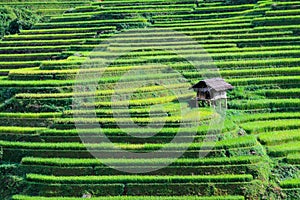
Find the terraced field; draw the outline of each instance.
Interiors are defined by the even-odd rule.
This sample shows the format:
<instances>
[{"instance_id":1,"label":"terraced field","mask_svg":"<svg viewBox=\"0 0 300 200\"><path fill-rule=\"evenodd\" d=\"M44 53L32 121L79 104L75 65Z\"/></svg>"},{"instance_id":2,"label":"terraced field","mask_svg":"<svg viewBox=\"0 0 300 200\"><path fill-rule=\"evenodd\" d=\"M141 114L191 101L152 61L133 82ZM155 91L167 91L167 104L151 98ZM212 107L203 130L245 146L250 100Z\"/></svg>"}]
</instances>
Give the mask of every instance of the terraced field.
<instances>
[{"instance_id":1,"label":"terraced field","mask_svg":"<svg viewBox=\"0 0 300 200\"><path fill-rule=\"evenodd\" d=\"M0 5L26 6L44 15L48 20L38 23L30 30L24 30L16 35L5 35L0 42L0 175L0 199L26 200L31 199L74 199L91 196L95 199L201 199L205 200L250 199L300 199L299 167L300 163L300 89L300 56L299 15L300 1L288 0L266 0L230 3L224 0L195 1L191 0L152 0L56 1L2 1ZM236 88L228 93L228 105L224 107L210 107L190 108L189 101L197 95L189 88L201 79L221 77Z\"/></svg>"},{"instance_id":2,"label":"terraced field","mask_svg":"<svg viewBox=\"0 0 300 200\"><path fill-rule=\"evenodd\" d=\"M33 0L28 1L22 0L0 0L0 5L4 7L6 6L10 6L20 8L25 8L30 9L43 16L49 17L53 15L54 16L61 14L65 12L74 12L87 10L91 10L98 9L93 7L90 4L91 0L74 0L70 1L58 0L43 1Z\"/></svg>"}]
</instances>

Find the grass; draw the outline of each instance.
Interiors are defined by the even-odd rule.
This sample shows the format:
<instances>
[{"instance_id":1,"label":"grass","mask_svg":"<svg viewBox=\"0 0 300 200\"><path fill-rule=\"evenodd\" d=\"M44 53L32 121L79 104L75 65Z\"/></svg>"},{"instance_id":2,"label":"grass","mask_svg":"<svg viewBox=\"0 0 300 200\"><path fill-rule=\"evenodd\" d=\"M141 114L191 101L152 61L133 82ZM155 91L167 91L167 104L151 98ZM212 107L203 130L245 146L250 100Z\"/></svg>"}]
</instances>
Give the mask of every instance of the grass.
<instances>
[{"instance_id":1,"label":"grass","mask_svg":"<svg viewBox=\"0 0 300 200\"><path fill-rule=\"evenodd\" d=\"M59 57L61 56L60 53L33 53L29 54L15 54L9 55L11 54L4 55L0 55L0 59L3 61L26 61L43 60L48 60L52 58L53 57Z\"/></svg>"},{"instance_id":2,"label":"grass","mask_svg":"<svg viewBox=\"0 0 300 200\"><path fill-rule=\"evenodd\" d=\"M300 188L300 178L295 178L297 179L291 179L280 182L280 186L283 188Z\"/></svg>"},{"instance_id":3,"label":"grass","mask_svg":"<svg viewBox=\"0 0 300 200\"><path fill-rule=\"evenodd\" d=\"M241 123L243 123L256 121L269 120L286 119L296 119L300 117L300 113L296 112L280 112L278 113L266 113L248 114L243 113L240 115L236 115L231 118L236 122Z\"/></svg>"},{"instance_id":4,"label":"grass","mask_svg":"<svg viewBox=\"0 0 300 200\"><path fill-rule=\"evenodd\" d=\"M256 18L253 23L257 26L271 26L282 25L286 25L299 24L300 19L300 15L294 15L293 17L287 16L274 16L270 17Z\"/></svg>"},{"instance_id":5,"label":"grass","mask_svg":"<svg viewBox=\"0 0 300 200\"><path fill-rule=\"evenodd\" d=\"M3 47L0 49L0 53L4 53L8 54L15 53L34 53L49 52L47 53L54 52L60 52L69 48L69 46L57 46L59 47L53 46L39 46L41 47L30 46L28 47L24 46L22 47Z\"/></svg>"},{"instance_id":6,"label":"grass","mask_svg":"<svg viewBox=\"0 0 300 200\"><path fill-rule=\"evenodd\" d=\"M251 78L242 78L228 79L228 82L234 85L240 86L259 85L275 85L273 84L282 85L286 87L284 88L292 87L299 84L300 80L300 76L277 76L273 77L269 77ZM249 105L247 105L247 100L236 101L232 104L236 103L234 106L238 107L239 109L244 108L255 108L259 107L263 108L269 106L266 104L270 103L274 103L278 105L283 105L284 101L280 99L265 99L265 101L264 102L260 102L253 100L249 100ZM286 103L293 102L295 102L297 108L297 103L298 99L295 100L291 99L286 99Z\"/></svg>"},{"instance_id":7,"label":"grass","mask_svg":"<svg viewBox=\"0 0 300 200\"><path fill-rule=\"evenodd\" d=\"M0 126L0 133L9 133L26 134L34 134L40 131L46 130L47 128L30 127L20 127L14 126L10 127L6 126Z\"/></svg>"},{"instance_id":8,"label":"grass","mask_svg":"<svg viewBox=\"0 0 300 200\"><path fill-rule=\"evenodd\" d=\"M125 136L127 135L126 131L123 131L117 128L102 128L100 133L99 129L70 129L66 130L48 129L45 130L40 132L41 136L61 136L59 137L68 136L77 136L79 132L79 130L81 134L92 135L98 135L103 133L104 134L110 136ZM138 130L130 128L126 129L128 132L138 134L147 134L155 132L157 132L156 136L173 136L177 134L179 130L179 128L175 128L165 127L164 128L158 131L157 129L153 128ZM194 132L196 131L198 136L199 135L203 135L202 136L207 134L209 130L209 126L205 125L202 125L197 128L181 128L180 130L184 133L185 133L189 135ZM235 128L237 126L233 123L230 123L226 121L224 126L222 130L224 132L229 131Z\"/></svg>"},{"instance_id":9,"label":"grass","mask_svg":"<svg viewBox=\"0 0 300 200\"><path fill-rule=\"evenodd\" d=\"M286 90L278 89L268 89L255 92L257 94L266 96L268 98L298 98L300 95L300 89L298 88L292 88L290 89L284 89ZM288 70L287 71L288 73Z\"/></svg>"},{"instance_id":10,"label":"grass","mask_svg":"<svg viewBox=\"0 0 300 200\"><path fill-rule=\"evenodd\" d=\"M27 181L43 183L61 183L65 184L67 183L71 184L88 183L94 184L99 183L97 184L118 183L184 183L188 182L197 183L206 183L213 182L217 183L236 182L247 182L253 179L252 175L222 175L200 176L199 175L193 176L145 176L147 175L141 176L77 176L79 177L73 176L52 176L33 174L27 174L26 177Z\"/></svg>"},{"instance_id":11,"label":"grass","mask_svg":"<svg viewBox=\"0 0 300 200\"><path fill-rule=\"evenodd\" d=\"M275 59L275 57L273 61L264 61L264 62L256 60L248 62L242 61L243 62L236 61L237 63L236 64L232 61L221 62L219 61L215 63L218 67L226 68L232 65L235 67L235 65L245 66L249 66L252 64L256 64L261 66L264 65L276 65L283 66L281 65L290 66L291 64L295 64L300 63L300 61L298 58L280 59ZM86 60L84 59L82 60L66 60L54 61L48 62L50 61L43 61L42 64L41 69L44 70L53 70L74 69L78 69L83 63L90 64L94 63L98 63L97 59L90 60ZM182 63L178 62L180 63L166 63L164 64L169 64L175 69L189 69L193 66L187 63ZM108 71L113 70L131 69L135 69L131 62L130 64L123 66L125 65L119 66L121 65L112 65L107 69ZM137 67L145 68L147 66L139 66ZM153 63L149 65L154 68ZM120 47L116 47L116 48L120 50ZM159 68L161 69L161 65ZM99 71L102 69L98 69Z\"/></svg>"},{"instance_id":12,"label":"grass","mask_svg":"<svg viewBox=\"0 0 300 200\"><path fill-rule=\"evenodd\" d=\"M147 196L122 196L108 197L110 196L102 197L94 197L89 199L94 200L244 200L244 196L232 196L228 195L226 196L219 196L209 197L201 196L203 197L197 196ZM81 199L83 198L71 197L39 197L41 196L32 197L20 195L16 195L11 199L16 200L72 200Z\"/></svg>"},{"instance_id":13,"label":"grass","mask_svg":"<svg viewBox=\"0 0 300 200\"><path fill-rule=\"evenodd\" d=\"M55 123L62 124L66 124L81 123L86 124L99 122L99 123L108 125L109 124L113 124L117 122L126 124L132 122L132 121L136 123L149 123L160 124L160 122L165 123L178 123L183 122L181 123L188 122L192 122L198 118L200 118L199 114L200 115L200 112L196 112L194 113L190 113L187 115L182 116L184 117L178 116L162 117L142 118L136 117L138 118L133 118L129 119L127 118L123 118L119 119L115 117L111 118L75 118L77 119L71 118L63 118L57 119L53 122ZM202 114L201 112L201 119L205 119L210 118L212 114L211 112L207 112L207 113L203 112Z\"/></svg>"},{"instance_id":14,"label":"grass","mask_svg":"<svg viewBox=\"0 0 300 200\"><path fill-rule=\"evenodd\" d=\"M296 141L300 141L300 130L298 129L292 129L290 130L277 131L273 132L263 133L258 136L259 140L265 145L276 145L288 142Z\"/></svg>"},{"instance_id":15,"label":"grass","mask_svg":"<svg viewBox=\"0 0 300 200\"><path fill-rule=\"evenodd\" d=\"M266 108L271 109L278 108L282 108L286 109L289 108L293 109L298 107L300 103L300 99L261 99L259 100L239 100L231 101L229 105L230 108L233 109L247 110L256 109L262 109Z\"/></svg>"},{"instance_id":16,"label":"grass","mask_svg":"<svg viewBox=\"0 0 300 200\"><path fill-rule=\"evenodd\" d=\"M70 55L79 51L84 56L106 37L111 36L116 30L148 25L152 22L154 27L160 27L161 32L138 34L124 33L124 37L114 41L110 48L112 54L116 55L123 50L131 50L136 47L143 49L132 53L114 63L106 72L106 77L101 80L97 93L100 97L96 103L96 111L98 118L83 118L78 120L83 123L99 122L112 127L116 120L112 118L111 103L106 99L101 99L116 92L112 89L113 84L118 81L122 72L133 69L132 65L151 62L169 64L179 71L192 82L199 81L199 74L192 71L192 66L170 53L158 49L163 46L176 48L181 53L192 59L199 56L190 42L180 41L181 37L173 37L179 40L171 43L161 41L167 38L164 33L170 34L174 30L189 35L205 48L213 59L221 74L230 83L236 86L243 87L252 94L261 95L265 99L247 100L229 100L229 106L238 112L243 110L258 111L266 109L278 113L256 113L233 117L234 122L226 122L216 144L199 142L191 144L182 143L169 145L153 143L138 144L124 143L115 143L117 147L131 151L142 152L155 151L167 146L172 151L185 148L192 152L207 148L220 151L220 155L232 157L220 157L201 159L180 158L171 165L180 167L214 166L219 165L220 169L226 165L249 165L250 170L238 175L232 174L225 175L161 176L50 176L39 174L27 174L27 182L48 186L80 184L144 183L153 184L185 183L189 184L202 183L213 193L223 195L223 190L216 190L214 186L220 183L226 187L233 183L240 185L240 189L247 190L242 183L253 181L252 172L254 165L259 164L262 158L258 156L234 156L248 154L262 144L266 146L269 155L275 157L287 157L283 161L298 165L300 152L299 117L298 109L300 104L298 87L300 82L299 35L299 18L291 8L300 2L286 2L266 3L266 7L258 8L263 2L257 4L231 5L224 6L221 1L202 3L200 8L193 8L194 1L164 0L150 0L146 1L130 0L113 0L93 3L70 10L63 14L52 18L50 22L37 24L33 30L21 31L21 35L7 36L1 44L0 69L14 69L21 68L21 70L10 70L9 76L1 78L1 92L10 97L16 88L31 88L36 90L18 91L12 99L22 103L21 106L31 105L38 106L57 104L73 97L74 93L70 89L74 82L74 76L85 59L72 60L73 56L66 60L59 61L31 62L44 55L49 56L64 51L62 55ZM0 118L4 120L21 120L41 118L46 119L52 118L51 128L19 127L0 126L0 133L31 134L35 134L48 142L20 141L0 141L0 145L6 153L20 151L23 156L31 156L29 152L37 152L35 157L26 157L21 160L23 165L60 167L103 166L105 162L136 167L141 165L154 166L166 162L168 159L112 159L102 160L90 159L48 158L42 153L38 155L39 151L61 153L70 157L77 152L84 152L88 149L97 150L113 151L117 149L107 143L97 144L84 144L77 142L66 142L78 136L78 130L68 128L75 124L71 114L83 114L80 110L66 111L59 113L20 113L7 107L7 111L0 113ZM176 114L176 96L166 95L158 98L134 99L130 102L133 121L146 124L150 122L161 123L164 117L147 118L150 105L172 102L166 112L172 116L167 118L167 123L178 124L184 120ZM121 139L127 137L126 131L115 128L103 128L101 133L97 129L85 130L83 134L89 136L112 136ZM244 199L244 197L129 197L103 197L107 199ZM130 130L135 133L145 134L159 131L156 136L172 137L178 132L178 128L165 127L161 130L153 129ZM125 80L134 84L138 81L177 78L171 74L147 74L139 77L132 76ZM162 86L146 86L137 91L145 96L154 91L165 92ZM279 185L283 188L300 188L299 179L282 181ZM205 136L209 128L206 121L196 131L198 136ZM45 12L50 11L50 3L36 2L31 5L39 5ZM258 134L236 137L238 126L249 133ZM29 197L16 195L14 200L43 199L43 197ZM53 92L42 93L37 91L43 87L60 89ZM210 119L212 112L205 109L201 115ZM56 195L51 189L45 188L42 194ZM183 83L170 85L174 88L189 87ZM182 99L189 99L196 94L181 94ZM184 128L185 135L192 133L192 129ZM99 14L108 14L104 21L96 19L103 17ZM128 123L129 119L120 117L121 123ZM96 57L107 57L107 54L97 53ZM11 60L29 60L22 62L4 62ZM122 89L121 93L134 92L129 89ZM286 109L293 112L276 112L281 109ZM116 104L121 107L126 104L121 101ZM100 38L90 38L96 34L100 34ZM122 115L126 110L121 109L117 112ZM51 129L56 126L67 130ZM99 69L90 69L91 74ZM53 80L60 75L62 80ZM132 43L128 42L131 38L135 38ZM37 80L43 77L50 80ZM89 103L84 106L95 106ZM70 155L62 153L70 151ZM26 67L36 68L25 70Z\"/></svg>"},{"instance_id":17,"label":"grass","mask_svg":"<svg viewBox=\"0 0 300 200\"><path fill-rule=\"evenodd\" d=\"M293 154L288 154L286 159L288 163L293 164L299 165L300 163L300 153L291 153Z\"/></svg>"},{"instance_id":18,"label":"grass","mask_svg":"<svg viewBox=\"0 0 300 200\"><path fill-rule=\"evenodd\" d=\"M279 130L284 130L295 129L300 127L300 120L298 119L287 119L285 120L259 121L250 122L243 124L241 124L241 127L249 133L258 133L274 131Z\"/></svg>"},{"instance_id":19,"label":"grass","mask_svg":"<svg viewBox=\"0 0 300 200\"><path fill-rule=\"evenodd\" d=\"M70 150L86 150L86 148L93 149L111 150L115 150L115 146L116 147L129 150L157 150L163 147L166 147L171 150L186 148L190 150L198 150L202 148L207 147L212 148L212 144L215 149L232 148L247 147L256 145L257 143L255 137L249 136L244 137L236 138L225 140L220 141L215 144L207 142L204 145L200 143L193 143L192 145L183 143L184 144L167 144L169 145L161 144L115 144L115 145L103 143L101 144L92 144L70 143L50 143L28 142L20 142L0 141L0 145L4 148L10 148L31 149L41 149Z\"/></svg>"},{"instance_id":20,"label":"grass","mask_svg":"<svg viewBox=\"0 0 300 200\"><path fill-rule=\"evenodd\" d=\"M85 40L86 39L66 39L48 40L28 40L24 39L23 41L4 41L0 42L0 46L3 47L23 46L46 46L44 45L51 46L49 45L56 46L63 46L70 45L83 44Z\"/></svg>"},{"instance_id":21,"label":"grass","mask_svg":"<svg viewBox=\"0 0 300 200\"><path fill-rule=\"evenodd\" d=\"M0 62L0 65L1 69L14 69L21 68L38 67L41 63L41 61L21 61L17 62L15 61L13 62Z\"/></svg>"},{"instance_id":22,"label":"grass","mask_svg":"<svg viewBox=\"0 0 300 200\"><path fill-rule=\"evenodd\" d=\"M266 14L268 16L283 16L292 15L296 15L298 14L298 10L296 9L292 9L294 10L275 10L267 11Z\"/></svg>"},{"instance_id":23,"label":"grass","mask_svg":"<svg viewBox=\"0 0 300 200\"><path fill-rule=\"evenodd\" d=\"M274 157L284 157L290 154L297 153L299 153L300 151L300 142L298 141L294 141L296 142L290 142L274 146L268 146L267 148L269 155L273 156Z\"/></svg>"},{"instance_id":24,"label":"grass","mask_svg":"<svg viewBox=\"0 0 300 200\"><path fill-rule=\"evenodd\" d=\"M128 23L126 24L135 23L146 23L147 21L146 19L142 18L136 18L132 19L121 19L103 20L94 20L88 21L88 24L86 21L74 22L64 22L50 23L52 22L46 23L37 23L34 28L37 29L58 28L70 28L81 27L79 28L88 27L94 27L98 25L110 26L119 24L120 23Z\"/></svg>"},{"instance_id":25,"label":"grass","mask_svg":"<svg viewBox=\"0 0 300 200\"><path fill-rule=\"evenodd\" d=\"M22 165L39 165L56 166L63 167L86 166L102 166L108 163L116 165L129 166L153 166L160 165L174 160L172 159L142 159L144 160L138 159L106 159L102 161L102 159L83 159L61 158L42 158L30 157L26 157L22 159ZM257 156L237 156L239 157L225 158L215 158L195 159L179 159L173 162L170 166L196 166L219 165L231 165L252 164L261 161L261 158Z\"/></svg>"},{"instance_id":26,"label":"grass","mask_svg":"<svg viewBox=\"0 0 300 200\"><path fill-rule=\"evenodd\" d=\"M230 59L234 59L251 58L256 59L254 58L275 57L291 57L299 55L299 50L295 50L288 49L288 50L274 51L270 51L248 52L226 52L210 53L209 56L215 60ZM173 54L175 53L179 54L185 53L181 51L175 52L170 51L169 53L165 51L151 51L147 52L136 52L127 54L125 58L132 58L132 60L128 60L124 61L118 60L118 63L130 62L132 63L141 60L143 60L143 56L147 56L146 59L150 62L154 60L161 60L161 61L174 59L179 56ZM111 53L103 52L93 52L89 55L88 51L86 56L90 56L94 58L102 57L103 58L111 56L115 56L119 54L113 55ZM203 57L203 59L208 56L204 50L197 51L191 52L186 56L192 58L199 57L199 58ZM216 35L212 36L209 36L211 41L214 38L219 38L217 39L224 37L221 35ZM144 39L139 40L143 42L153 40L158 40L155 38L149 38L142 40ZM123 38L117 39L114 41L123 40ZM139 39L134 37L133 42ZM234 37L239 37L235 35ZM203 37L208 37L207 35ZM140 58L137 56L141 56ZM248 35L243 35L246 36Z\"/></svg>"},{"instance_id":27,"label":"grass","mask_svg":"<svg viewBox=\"0 0 300 200\"><path fill-rule=\"evenodd\" d=\"M71 86L74 84L74 80L58 80L54 81L52 80L34 81L23 81L5 80L1 80L0 85L3 87L40 87L47 86L51 87L64 86Z\"/></svg>"},{"instance_id":28,"label":"grass","mask_svg":"<svg viewBox=\"0 0 300 200\"><path fill-rule=\"evenodd\" d=\"M279 68L266 68L253 70L253 69L232 70L228 70L220 71L220 73L222 76L223 77L229 78L234 77L240 78L244 76L251 77L257 77L266 76L279 75L279 76L283 74L288 76L291 75L298 75L300 71L300 67L290 68L292 67L281 67ZM278 93L275 93L280 91L284 92L286 91L286 95L293 92L293 90L283 90L277 89L277 90L267 91L265 90L261 91L261 95L262 94L265 94L269 96L267 97L274 97L278 96ZM272 96L272 91L275 94L273 95ZM257 93L259 93L260 94L258 91Z\"/></svg>"},{"instance_id":29,"label":"grass","mask_svg":"<svg viewBox=\"0 0 300 200\"><path fill-rule=\"evenodd\" d=\"M68 39L83 38L87 38L94 37L96 34L96 32L89 32L87 33L80 33L62 34L43 34L37 35L39 34L29 35L14 35L6 36L4 39L4 41L10 41L27 40L47 40L64 39Z\"/></svg>"},{"instance_id":30,"label":"grass","mask_svg":"<svg viewBox=\"0 0 300 200\"><path fill-rule=\"evenodd\" d=\"M62 113L9 113L1 112L0 114L0 118L22 118L26 119L31 118L55 118L62 117Z\"/></svg>"},{"instance_id":31,"label":"grass","mask_svg":"<svg viewBox=\"0 0 300 200\"><path fill-rule=\"evenodd\" d=\"M16 95L16 98L25 99L29 99L27 98L34 99L53 98L71 98L75 96L86 96L84 97L90 96L97 95L95 96L102 95L113 95L115 92L115 90L97 90L97 91L93 93L94 92L87 93L89 92L83 93L47 93L43 94L29 93L21 93ZM119 94L123 94L137 92L142 92L140 93L149 92L153 92L163 90L166 88L163 86L150 86L148 87L142 87L135 90L130 88L126 89L118 90L117 93ZM168 89L172 89L185 88L189 87L189 84L185 83L178 83L180 84L176 84L168 85ZM51 74L53 73L58 74L54 72L48 72ZM13 74L13 72L10 73ZM26 76L26 74L23 75Z\"/></svg>"},{"instance_id":32,"label":"grass","mask_svg":"<svg viewBox=\"0 0 300 200\"><path fill-rule=\"evenodd\" d=\"M196 8L196 12L203 13L211 12L215 12L218 11L216 12L236 11L244 10L248 9L252 9L254 6L254 4L242 4L244 5L239 5L223 6L217 6L200 8Z\"/></svg>"},{"instance_id":33,"label":"grass","mask_svg":"<svg viewBox=\"0 0 300 200\"><path fill-rule=\"evenodd\" d=\"M114 26L105 26L101 27L83 28L64 28L46 29L39 29L27 30L23 30L21 31L21 35L25 35L40 34L70 34L81 33L85 33L101 31L115 31L116 27Z\"/></svg>"}]
</instances>

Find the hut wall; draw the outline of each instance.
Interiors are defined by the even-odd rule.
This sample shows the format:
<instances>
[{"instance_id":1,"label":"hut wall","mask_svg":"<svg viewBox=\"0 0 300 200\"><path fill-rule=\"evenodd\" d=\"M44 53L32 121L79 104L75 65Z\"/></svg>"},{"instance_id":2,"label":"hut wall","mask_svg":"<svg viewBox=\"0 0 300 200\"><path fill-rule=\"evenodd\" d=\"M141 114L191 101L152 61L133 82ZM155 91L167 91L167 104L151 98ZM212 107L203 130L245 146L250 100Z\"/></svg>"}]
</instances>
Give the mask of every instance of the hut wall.
<instances>
[{"instance_id":1,"label":"hut wall","mask_svg":"<svg viewBox=\"0 0 300 200\"><path fill-rule=\"evenodd\" d=\"M212 100L222 99L226 99L227 97L226 91L222 91L216 92L218 91L213 91L211 92L212 96Z\"/></svg>"}]
</instances>

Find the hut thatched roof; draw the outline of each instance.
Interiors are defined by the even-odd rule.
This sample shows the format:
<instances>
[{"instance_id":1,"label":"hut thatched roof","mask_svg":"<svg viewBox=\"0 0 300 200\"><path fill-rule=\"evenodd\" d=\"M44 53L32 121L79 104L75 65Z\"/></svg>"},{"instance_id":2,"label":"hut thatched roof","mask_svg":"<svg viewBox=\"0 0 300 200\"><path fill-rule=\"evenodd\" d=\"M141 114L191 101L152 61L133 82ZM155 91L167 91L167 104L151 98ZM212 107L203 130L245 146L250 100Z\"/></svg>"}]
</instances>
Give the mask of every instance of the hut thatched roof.
<instances>
[{"instance_id":1,"label":"hut thatched roof","mask_svg":"<svg viewBox=\"0 0 300 200\"><path fill-rule=\"evenodd\" d=\"M235 88L232 85L226 82L225 81L224 79L220 78L210 78L212 79L207 79L200 81L192 87L193 89L200 88L209 87L207 88L212 89L218 92L220 91L224 91L229 90Z\"/></svg>"}]
</instances>

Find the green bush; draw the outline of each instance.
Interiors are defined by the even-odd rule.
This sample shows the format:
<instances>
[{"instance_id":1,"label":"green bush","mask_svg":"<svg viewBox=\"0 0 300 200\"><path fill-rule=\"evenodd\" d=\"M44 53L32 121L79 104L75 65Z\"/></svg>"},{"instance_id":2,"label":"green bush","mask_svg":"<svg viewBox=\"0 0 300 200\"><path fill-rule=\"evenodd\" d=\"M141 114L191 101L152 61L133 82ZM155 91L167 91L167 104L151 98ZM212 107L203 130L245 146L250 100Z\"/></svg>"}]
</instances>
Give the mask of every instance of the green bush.
<instances>
[{"instance_id":1,"label":"green bush","mask_svg":"<svg viewBox=\"0 0 300 200\"><path fill-rule=\"evenodd\" d=\"M0 199L3 200L7 200L11 199L11 196L18 193L22 192L22 190L26 187L22 177L16 176L18 168L16 165L0 165Z\"/></svg>"},{"instance_id":2,"label":"green bush","mask_svg":"<svg viewBox=\"0 0 300 200\"><path fill-rule=\"evenodd\" d=\"M298 188L293 188L291 189L285 189L281 190L283 191L284 194L285 192L285 199L290 200L300 199L300 189Z\"/></svg>"},{"instance_id":3,"label":"green bush","mask_svg":"<svg viewBox=\"0 0 300 200\"><path fill-rule=\"evenodd\" d=\"M2 6L0 10L0 37L1 37L6 34L15 34L20 32L20 30L26 29L30 29L34 24L40 21L41 21L41 17L33 12L34 11L24 8L20 8L8 6Z\"/></svg>"},{"instance_id":4,"label":"green bush","mask_svg":"<svg viewBox=\"0 0 300 200\"><path fill-rule=\"evenodd\" d=\"M270 193L268 193L268 187L267 183L264 182L259 180L255 180L250 183L252 184L246 185L243 188L244 197L245 195L246 199L263 199L267 197L269 198L267 199L274 199L268 196L272 194Z\"/></svg>"}]
</instances>

